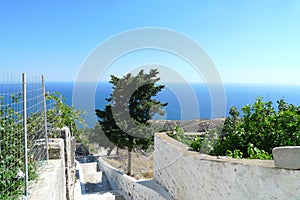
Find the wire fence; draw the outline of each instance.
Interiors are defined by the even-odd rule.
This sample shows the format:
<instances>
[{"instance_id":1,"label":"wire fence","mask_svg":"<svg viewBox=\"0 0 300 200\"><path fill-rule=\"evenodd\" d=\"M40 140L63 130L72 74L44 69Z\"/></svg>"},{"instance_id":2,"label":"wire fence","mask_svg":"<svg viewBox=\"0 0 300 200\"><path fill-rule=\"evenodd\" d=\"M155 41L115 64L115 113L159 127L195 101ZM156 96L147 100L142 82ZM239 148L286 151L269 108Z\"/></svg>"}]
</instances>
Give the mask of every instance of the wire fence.
<instances>
[{"instance_id":1,"label":"wire fence","mask_svg":"<svg viewBox=\"0 0 300 200\"><path fill-rule=\"evenodd\" d=\"M45 91L45 84L42 76L27 75L19 73L0 71L0 195L1 199L20 199L23 195L27 200L30 180L31 181L38 175L36 174L39 163L48 159L47 130L46 110Z\"/></svg>"}]
</instances>

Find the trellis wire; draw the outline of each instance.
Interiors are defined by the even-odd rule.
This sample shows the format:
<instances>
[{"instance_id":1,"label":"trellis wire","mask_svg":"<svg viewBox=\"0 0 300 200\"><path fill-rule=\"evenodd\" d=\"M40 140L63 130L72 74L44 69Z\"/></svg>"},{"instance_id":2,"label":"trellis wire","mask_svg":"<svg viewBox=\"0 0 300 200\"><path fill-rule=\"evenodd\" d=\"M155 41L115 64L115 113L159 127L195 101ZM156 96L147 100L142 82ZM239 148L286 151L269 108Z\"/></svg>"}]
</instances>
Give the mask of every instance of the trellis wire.
<instances>
[{"instance_id":1,"label":"trellis wire","mask_svg":"<svg viewBox=\"0 0 300 200\"><path fill-rule=\"evenodd\" d=\"M43 77L40 76L28 75L12 72L0 71L0 156L0 195L1 199L16 199L23 195L24 195L27 200L28 194L28 185L32 175L36 170L38 162L46 160L48 157L47 144L47 135L45 99L45 91Z\"/></svg>"}]
</instances>

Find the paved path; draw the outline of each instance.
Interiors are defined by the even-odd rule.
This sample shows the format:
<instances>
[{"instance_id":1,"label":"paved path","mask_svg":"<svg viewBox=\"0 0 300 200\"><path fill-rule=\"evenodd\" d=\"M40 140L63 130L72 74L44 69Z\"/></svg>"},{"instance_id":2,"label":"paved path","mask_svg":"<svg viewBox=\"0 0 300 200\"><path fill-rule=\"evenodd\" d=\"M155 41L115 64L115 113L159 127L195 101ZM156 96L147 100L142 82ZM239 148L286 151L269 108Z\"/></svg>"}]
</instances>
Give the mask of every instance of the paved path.
<instances>
[{"instance_id":1,"label":"paved path","mask_svg":"<svg viewBox=\"0 0 300 200\"><path fill-rule=\"evenodd\" d=\"M125 200L125 198L112 188L108 181L106 176L104 172L98 170L97 162L92 162L84 163L88 160L83 160L77 159L80 161L76 161L76 166L77 166L76 170L78 179L75 185L74 194L74 199L77 200L97 200L95 199L102 200Z\"/></svg>"}]
</instances>

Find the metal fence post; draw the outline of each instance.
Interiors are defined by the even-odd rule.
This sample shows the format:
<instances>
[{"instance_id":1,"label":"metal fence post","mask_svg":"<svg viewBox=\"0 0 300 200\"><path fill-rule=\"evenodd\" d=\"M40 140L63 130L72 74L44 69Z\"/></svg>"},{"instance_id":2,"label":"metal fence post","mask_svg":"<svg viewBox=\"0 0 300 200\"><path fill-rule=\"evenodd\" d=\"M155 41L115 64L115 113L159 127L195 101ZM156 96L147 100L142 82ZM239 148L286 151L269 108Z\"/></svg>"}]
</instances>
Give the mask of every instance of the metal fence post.
<instances>
[{"instance_id":1,"label":"metal fence post","mask_svg":"<svg viewBox=\"0 0 300 200\"><path fill-rule=\"evenodd\" d=\"M45 137L46 153L46 160L50 159L49 158L48 149L48 138L47 131L48 133L47 126L47 113L46 102L46 98L45 83L44 77L42 74L42 82L43 98L44 114L44 119L45 133Z\"/></svg>"},{"instance_id":2,"label":"metal fence post","mask_svg":"<svg viewBox=\"0 0 300 200\"><path fill-rule=\"evenodd\" d=\"M24 136L25 160L25 198L28 199L28 161L27 138L27 97L26 92L27 94L26 83L26 75L24 72L22 75L22 79L23 97L23 118Z\"/></svg>"}]
</instances>

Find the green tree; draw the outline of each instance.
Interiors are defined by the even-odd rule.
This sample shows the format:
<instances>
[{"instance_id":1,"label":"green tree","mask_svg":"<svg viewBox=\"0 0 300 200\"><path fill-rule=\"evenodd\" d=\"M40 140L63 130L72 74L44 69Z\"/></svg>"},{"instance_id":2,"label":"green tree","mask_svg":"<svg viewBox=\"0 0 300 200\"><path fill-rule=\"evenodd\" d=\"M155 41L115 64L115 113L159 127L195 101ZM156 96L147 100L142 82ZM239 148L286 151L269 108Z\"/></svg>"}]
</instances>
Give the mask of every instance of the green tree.
<instances>
[{"instance_id":1,"label":"green tree","mask_svg":"<svg viewBox=\"0 0 300 200\"><path fill-rule=\"evenodd\" d=\"M102 110L96 109L96 114L99 119L99 123L103 131L109 140L118 147L122 148L127 147L128 153L128 174L131 175L131 155L133 148L140 147L138 148L146 149L151 144L153 144L153 135L157 128L148 121L156 114L164 115L163 107L167 105L167 103L163 103L152 98L156 96L165 86L156 84L159 79L157 77L158 73L158 69L151 69L147 74L142 70L135 76L128 74L120 79L112 74L110 82L113 86L113 92L107 100L109 104Z\"/></svg>"}]
</instances>

